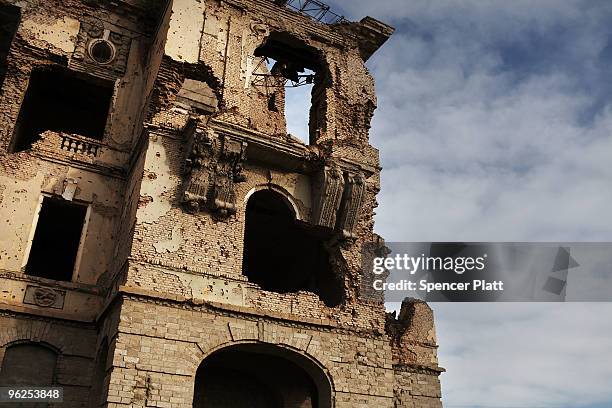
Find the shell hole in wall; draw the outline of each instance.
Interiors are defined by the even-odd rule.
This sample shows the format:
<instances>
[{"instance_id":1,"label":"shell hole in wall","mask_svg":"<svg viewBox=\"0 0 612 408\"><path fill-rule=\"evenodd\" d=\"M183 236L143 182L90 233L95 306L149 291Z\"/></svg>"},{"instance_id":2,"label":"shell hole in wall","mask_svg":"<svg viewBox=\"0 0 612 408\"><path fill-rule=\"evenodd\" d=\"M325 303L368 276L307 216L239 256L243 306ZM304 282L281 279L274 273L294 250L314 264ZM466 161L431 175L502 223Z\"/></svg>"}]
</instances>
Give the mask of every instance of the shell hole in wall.
<instances>
[{"instance_id":1,"label":"shell hole in wall","mask_svg":"<svg viewBox=\"0 0 612 408\"><path fill-rule=\"evenodd\" d=\"M286 119L288 135L305 143L315 143L320 129L320 104L318 100L323 83L323 71L320 67L320 59L317 52L311 47L285 33L271 33L265 43L256 49L255 56L263 58L259 65L254 74L254 84L264 91L268 99L268 107L270 111L283 113ZM265 68L260 66L265 64Z\"/></svg>"},{"instance_id":2,"label":"shell hole in wall","mask_svg":"<svg viewBox=\"0 0 612 408\"><path fill-rule=\"evenodd\" d=\"M40 137L42 133L48 130L78 135L98 140L103 138L114 89L114 84L91 76L76 73L60 66L49 66L36 68L32 71L26 92L15 127L12 152L16 152L29 149Z\"/></svg>"},{"instance_id":3,"label":"shell hole in wall","mask_svg":"<svg viewBox=\"0 0 612 408\"><path fill-rule=\"evenodd\" d=\"M332 269L329 253L324 244L328 236L297 222L293 213L280 194L272 190L263 190L255 193L250 197L247 204L243 264L243 273L250 281L259 285L262 289L279 293L292 293L300 291L307 291L317 294L326 305L333 307L341 303L343 295L342 284L338 273Z\"/></svg>"}]
</instances>

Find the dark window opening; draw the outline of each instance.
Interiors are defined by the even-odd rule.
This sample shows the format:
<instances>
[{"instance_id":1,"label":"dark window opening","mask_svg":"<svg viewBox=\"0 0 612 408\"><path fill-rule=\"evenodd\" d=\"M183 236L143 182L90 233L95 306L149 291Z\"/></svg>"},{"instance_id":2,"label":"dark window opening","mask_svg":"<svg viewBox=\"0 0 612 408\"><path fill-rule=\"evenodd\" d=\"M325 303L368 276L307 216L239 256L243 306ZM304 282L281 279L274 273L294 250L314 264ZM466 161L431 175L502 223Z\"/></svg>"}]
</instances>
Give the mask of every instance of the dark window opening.
<instances>
[{"instance_id":1,"label":"dark window opening","mask_svg":"<svg viewBox=\"0 0 612 408\"><path fill-rule=\"evenodd\" d=\"M90 77L83 76L61 67L56 66L34 69L31 75L25 97L23 101L15 130L14 145L13 151L22 151L31 148L32 144L39 139L40 134L48 130L73 134L102 140L104 133L108 114L113 94L113 87L112 83Z\"/></svg>"},{"instance_id":2,"label":"dark window opening","mask_svg":"<svg viewBox=\"0 0 612 408\"><path fill-rule=\"evenodd\" d=\"M264 87L268 100L268 107L270 111L284 113L287 124L287 133L296 137L305 143L315 143L322 126L321 120L324 116L319 108L311 108L316 104L321 105L317 101L323 93L325 72L321 67L321 58L316 50L301 41L282 33L272 33L266 42L255 51L255 56L262 57L267 69L267 73L255 72L256 85Z\"/></svg>"},{"instance_id":3,"label":"dark window opening","mask_svg":"<svg viewBox=\"0 0 612 408\"><path fill-rule=\"evenodd\" d=\"M242 345L220 350L204 360L196 372L195 382L193 408L331 408L330 388L319 368L314 365L303 367L299 358L292 359L288 352L278 351L272 347L253 345Z\"/></svg>"},{"instance_id":4,"label":"dark window opening","mask_svg":"<svg viewBox=\"0 0 612 408\"><path fill-rule=\"evenodd\" d=\"M263 190L253 194L247 203L243 265L243 272L251 282L258 284L265 290L281 293L289 293L303 290L318 294L321 300L329 306L336 306L342 302L342 283L340 277L335 274L331 266L329 253L324 246L324 240L330 238L327 234L300 224L296 221L293 213L280 194L270 190Z\"/></svg>"},{"instance_id":5,"label":"dark window opening","mask_svg":"<svg viewBox=\"0 0 612 408\"><path fill-rule=\"evenodd\" d=\"M26 268L26 274L61 281L71 281L74 269L86 215L87 207L61 199L44 197Z\"/></svg>"},{"instance_id":6,"label":"dark window opening","mask_svg":"<svg viewBox=\"0 0 612 408\"><path fill-rule=\"evenodd\" d=\"M10 5L0 5L0 87L2 86L6 75L7 65L7 59L12 42L19 25L20 17L20 8Z\"/></svg>"},{"instance_id":7,"label":"dark window opening","mask_svg":"<svg viewBox=\"0 0 612 408\"><path fill-rule=\"evenodd\" d=\"M2 366L0 370L0 386L52 386L55 382L55 374L57 362L57 354L52 350L46 347L40 345L28 343L21 343L7 347L2 362Z\"/></svg>"}]
</instances>

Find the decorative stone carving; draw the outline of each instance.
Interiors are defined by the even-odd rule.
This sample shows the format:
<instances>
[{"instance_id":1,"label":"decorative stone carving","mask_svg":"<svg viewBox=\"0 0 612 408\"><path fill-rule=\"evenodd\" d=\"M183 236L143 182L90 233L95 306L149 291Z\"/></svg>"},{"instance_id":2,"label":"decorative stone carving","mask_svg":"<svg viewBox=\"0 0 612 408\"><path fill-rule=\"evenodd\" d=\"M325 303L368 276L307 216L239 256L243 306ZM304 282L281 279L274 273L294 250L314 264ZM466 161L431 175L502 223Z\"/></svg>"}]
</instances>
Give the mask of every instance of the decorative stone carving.
<instances>
[{"instance_id":1,"label":"decorative stone carving","mask_svg":"<svg viewBox=\"0 0 612 408\"><path fill-rule=\"evenodd\" d=\"M24 297L24 303L46 308L50 308L63 309L65 292L49 288L30 285L27 285Z\"/></svg>"},{"instance_id":2,"label":"decorative stone carving","mask_svg":"<svg viewBox=\"0 0 612 408\"><path fill-rule=\"evenodd\" d=\"M131 38L111 30L104 27L101 22L95 22L81 21L80 30L78 34L75 51L72 56L71 64L84 69L88 69L97 68L96 71L112 71L117 74L124 74L129 53Z\"/></svg>"},{"instance_id":3,"label":"decorative stone carving","mask_svg":"<svg viewBox=\"0 0 612 408\"><path fill-rule=\"evenodd\" d=\"M191 119L186 126L187 139L191 141L191 151L186 161L185 167L187 175L186 187L183 196L183 201L188 212L195 213L203 210L208 200L208 192L211 181L211 177L215 170L214 158L215 154L214 139L203 130L197 128L197 121Z\"/></svg>"},{"instance_id":4,"label":"decorative stone carving","mask_svg":"<svg viewBox=\"0 0 612 408\"><path fill-rule=\"evenodd\" d=\"M344 239L352 239L356 238L355 230L363 202L366 188L366 180L363 173L343 170L334 162L327 162L314 179L313 192L313 209L312 224L337 230Z\"/></svg>"},{"instance_id":5,"label":"decorative stone carving","mask_svg":"<svg viewBox=\"0 0 612 408\"><path fill-rule=\"evenodd\" d=\"M343 174L340 168L332 161L324 165L324 166L315 179L313 209L312 224L334 229L336 222L336 218L343 192L344 184Z\"/></svg>"},{"instance_id":6,"label":"decorative stone carving","mask_svg":"<svg viewBox=\"0 0 612 408\"><path fill-rule=\"evenodd\" d=\"M343 237L352 239L356 238L355 231L355 227L358 221L365 193L366 187L365 176L360 172L358 173L349 173L345 181L346 182L344 196L341 206L338 227Z\"/></svg>"},{"instance_id":7,"label":"decorative stone carving","mask_svg":"<svg viewBox=\"0 0 612 408\"><path fill-rule=\"evenodd\" d=\"M57 296L56 292L50 289L44 288L37 288L34 292L34 302L39 306L44 307L48 307L55 303Z\"/></svg>"},{"instance_id":8,"label":"decorative stone carving","mask_svg":"<svg viewBox=\"0 0 612 408\"><path fill-rule=\"evenodd\" d=\"M269 34L269 27L260 20L253 20L250 25L250 28L252 32L255 36L262 37L267 37Z\"/></svg>"},{"instance_id":9,"label":"decorative stone carving","mask_svg":"<svg viewBox=\"0 0 612 408\"><path fill-rule=\"evenodd\" d=\"M224 218L235 213L237 208L235 190L235 183L244 182L246 178L242 171L242 163L246 158L246 149L247 143L235 140L226 135L216 135L212 132L206 132L195 125L192 122L186 126L195 128L187 131L192 139L190 154L186 161L186 186L183 196L183 202L187 211L194 213L202 211L207 208L218 216Z\"/></svg>"},{"instance_id":10,"label":"decorative stone carving","mask_svg":"<svg viewBox=\"0 0 612 408\"><path fill-rule=\"evenodd\" d=\"M234 183L246 181L246 177L242 172L242 163L246 157L246 142L242 142L230 139L227 135L221 135L222 145L217 164L217 170L214 177L213 196L213 200L211 203L211 208L222 216L227 216L236 212L236 198L234 188Z\"/></svg>"}]
</instances>

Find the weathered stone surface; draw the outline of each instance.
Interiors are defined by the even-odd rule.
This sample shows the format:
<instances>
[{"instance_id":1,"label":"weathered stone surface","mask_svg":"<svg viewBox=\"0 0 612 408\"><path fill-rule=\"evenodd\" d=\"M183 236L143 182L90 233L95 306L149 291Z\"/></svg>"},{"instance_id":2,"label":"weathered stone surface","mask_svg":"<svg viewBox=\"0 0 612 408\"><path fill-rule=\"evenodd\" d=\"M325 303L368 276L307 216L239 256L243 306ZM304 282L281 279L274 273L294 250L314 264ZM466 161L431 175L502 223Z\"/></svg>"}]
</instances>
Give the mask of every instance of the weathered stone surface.
<instances>
[{"instance_id":1,"label":"weathered stone surface","mask_svg":"<svg viewBox=\"0 0 612 408\"><path fill-rule=\"evenodd\" d=\"M191 407L202 398L203 361L223 361L233 369L241 369L230 356L247 356L256 364L269 355L271 381L252 369L241 374L253 377L256 393L271 389L292 407L329 407L441 407L433 314L426 304L406 301L398 318L386 315L382 299L360 293L362 252L380 239L372 231L380 171L378 151L368 143L368 132L376 104L373 80L363 63L391 34L393 29L369 17L358 23L322 24L270 0L78 1L0 0L0 107L0 366L8 349L13 368L18 344L29 344L50 362L57 383L65 387L65 407ZM303 237L303 261L292 259L295 276L274 270L287 286L265 288L245 273L245 235L249 213L272 231L279 226L275 205L286 206L291 232L276 230L278 247L290 245L282 236ZM36 102L37 92L29 86L31 75L41 69L62 72L89 85L94 96L67 102L67 92L40 110L43 129L28 143L22 143L24 110ZM309 131L309 146L286 133L285 80L299 75L303 67L314 71ZM36 245L41 234L62 234L71 227L79 228L71 258L63 251L48 253ZM107 118L92 118L88 107L95 103L98 87L112 90ZM46 201L67 205L54 230L43 232ZM100 119L101 139L79 133L79 128ZM68 259L71 279L58 280L54 270ZM84 221L74 224L68 203L85 211ZM30 258L44 256L44 274L30 269ZM256 197L275 197L268 207L247 206ZM68 105L74 123L58 123ZM284 251L271 249L264 255L283 260ZM276 68L268 70L265 57L277 60ZM208 388L210 395L223 395L224 390ZM232 381L217 382L217 387L232 387ZM236 388L249 383L236 378ZM303 264L319 266L305 271Z\"/></svg>"}]
</instances>

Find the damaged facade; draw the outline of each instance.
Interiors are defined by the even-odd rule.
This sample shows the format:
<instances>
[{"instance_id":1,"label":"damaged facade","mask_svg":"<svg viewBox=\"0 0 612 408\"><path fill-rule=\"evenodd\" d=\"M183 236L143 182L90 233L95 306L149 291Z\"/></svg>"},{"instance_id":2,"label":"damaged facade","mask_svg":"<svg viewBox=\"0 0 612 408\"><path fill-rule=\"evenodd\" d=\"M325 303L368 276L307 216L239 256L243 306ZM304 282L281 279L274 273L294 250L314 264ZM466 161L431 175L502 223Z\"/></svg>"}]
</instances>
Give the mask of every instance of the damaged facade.
<instances>
[{"instance_id":1,"label":"damaged facade","mask_svg":"<svg viewBox=\"0 0 612 408\"><path fill-rule=\"evenodd\" d=\"M433 316L425 302L405 301L398 317L386 314L382 300L363 293L362 253L371 242L382 243L372 230L380 170L378 151L368 143L368 132L376 104L373 80L363 64L391 35L394 29L367 16L359 22L324 24L273 0L66 0L60 1L0 0L0 222L0 383L64 386L64 407L274 407L297 408L368 407L441 407ZM307 145L287 134L284 102L289 81L313 84Z\"/></svg>"}]
</instances>

